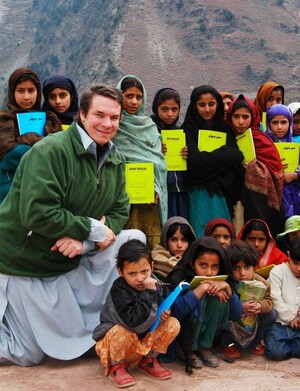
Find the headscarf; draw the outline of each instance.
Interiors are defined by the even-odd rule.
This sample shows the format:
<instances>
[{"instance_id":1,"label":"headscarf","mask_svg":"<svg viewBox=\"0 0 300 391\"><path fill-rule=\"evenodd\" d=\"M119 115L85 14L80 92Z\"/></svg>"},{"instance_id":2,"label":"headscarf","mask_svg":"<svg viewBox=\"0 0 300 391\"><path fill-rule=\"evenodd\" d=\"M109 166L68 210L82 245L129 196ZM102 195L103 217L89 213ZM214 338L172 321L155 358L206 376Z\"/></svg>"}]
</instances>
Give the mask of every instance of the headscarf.
<instances>
[{"instance_id":1,"label":"headscarf","mask_svg":"<svg viewBox=\"0 0 300 391\"><path fill-rule=\"evenodd\" d=\"M203 249L208 251L212 250L217 252L220 258L220 268L218 274L223 275L228 275L227 283L233 284L233 281L231 265L229 260L224 249L221 245L215 238L207 236L203 237L195 240L189 247L181 259L169 274L167 277L167 281L171 282L173 286L176 285L183 280L190 282L193 278L195 276L195 272L192 266L194 260L197 253Z\"/></svg>"},{"instance_id":2,"label":"headscarf","mask_svg":"<svg viewBox=\"0 0 300 391\"><path fill-rule=\"evenodd\" d=\"M191 100L182 126L186 135L186 142L189 151L187 160L188 174L189 181L191 186L204 186L209 193L215 193L223 195L225 197L229 211L233 213L233 206L239 197L239 191L244 181L244 169L242 165L243 155L238 149L236 143L235 138L230 127L224 121L224 105L221 96L214 87L208 85L204 85L194 89L191 95ZM198 148L198 135L200 129L205 129L219 131L226 133L227 135L226 145L211 152L200 152ZM208 92L213 95L217 102L217 107L215 115L210 125L199 115L196 107L196 103L200 96Z\"/></svg>"},{"instance_id":3,"label":"headscarf","mask_svg":"<svg viewBox=\"0 0 300 391\"><path fill-rule=\"evenodd\" d=\"M258 222L266 228L262 231L267 235L267 242L266 247L262 254L259 255L258 263L257 267L260 268L270 264L279 264L287 261L286 255L277 248L275 239L274 239L266 222L260 219L252 219L247 221L241 229L237 236L237 239L240 240L246 241L246 236L245 232L250 224L254 224L254 228L250 229L255 231L255 222ZM257 230L263 230L257 224Z\"/></svg>"},{"instance_id":4,"label":"headscarf","mask_svg":"<svg viewBox=\"0 0 300 391\"><path fill-rule=\"evenodd\" d=\"M251 100L246 96L240 94L231 104L227 111L227 116L226 118L229 125L234 129L232 122L233 110L235 103L239 100L244 100L250 108L251 114L251 121L250 126L253 138L257 160L265 164L272 173L276 174L280 171L282 171L282 166L280 157L278 152L276 148L269 138L259 129L260 117L257 108Z\"/></svg>"},{"instance_id":5,"label":"headscarf","mask_svg":"<svg viewBox=\"0 0 300 391\"><path fill-rule=\"evenodd\" d=\"M259 112L260 117L264 111L265 113L266 111L266 106L271 94L275 87L279 87L282 91L282 104L284 104L284 87L275 82L273 82L269 81L261 85L258 91L254 100L254 104L257 108Z\"/></svg>"},{"instance_id":6,"label":"headscarf","mask_svg":"<svg viewBox=\"0 0 300 391\"><path fill-rule=\"evenodd\" d=\"M227 97L232 101L235 99L233 94L229 92L225 91L220 91L220 94L222 98L222 100Z\"/></svg>"},{"instance_id":7,"label":"headscarf","mask_svg":"<svg viewBox=\"0 0 300 391\"><path fill-rule=\"evenodd\" d=\"M42 110L46 111L48 110L54 112L59 119L60 119L63 124L71 124L73 121L75 116L79 110L78 101L78 95L77 90L73 81L68 77L62 75L53 75L48 77L44 80L43 87L43 91L44 101L42 106ZM48 98L50 92L56 88L64 89L70 92L71 96L71 103L69 108L67 112L63 113L57 112L50 104Z\"/></svg>"},{"instance_id":8,"label":"headscarf","mask_svg":"<svg viewBox=\"0 0 300 391\"><path fill-rule=\"evenodd\" d=\"M152 105L152 109L153 113L150 118L155 122L159 129L177 129L178 127L177 123L179 119L179 114L173 123L169 125L165 124L159 117L158 112L158 99L160 94L164 91L169 90L174 91L178 93L175 89L166 87L168 88L162 88L158 90L155 94ZM179 107L180 109L180 104Z\"/></svg>"},{"instance_id":9,"label":"headscarf","mask_svg":"<svg viewBox=\"0 0 300 391\"><path fill-rule=\"evenodd\" d=\"M154 163L155 190L159 195L159 207L162 225L167 221L167 200L168 196L167 189L167 169L165 159L162 151L161 140L161 136L158 131L156 125L149 116L144 115L146 104L146 91L140 79L132 75L125 75L118 84L117 88L121 89L121 85L123 80L128 77L132 77L137 79L141 83L143 90L142 103L135 116L128 113L123 109L118 131L113 140L117 148L125 157L127 162L150 162Z\"/></svg>"},{"instance_id":10,"label":"headscarf","mask_svg":"<svg viewBox=\"0 0 300 391\"><path fill-rule=\"evenodd\" d=\"M231 238L231 239L235 239L235 232L233 224L231 222L224 218L216 218L209 221L205 228L204 233L205 236L210 236L213 234L212 233L217 226L225 226L228 230L230 234Z\"/></svg>"},{"instance_id":11,"label":"headscarf","mask_svg":"<svg viewBox=\"0 0 300 391\"><path fill-rule=\"evenodd\" d=\"M300 102L293 102L291 103L287 106L291 111L294 116L300 109Z\"/></svg>"},{"instance_id":12,"label":"headscarf","mask_svg":"<svg viewBox=\"0 0 300 391\"><path fill-rule=\"evenodd\" d=\"M6 103L8 110L0 111L0 160L4 157L9 150L13 149L18 144L17 139L19 136L19 131L17 123L17 114L23 112L40 111L41 97L41 90L40 81L37 74L33 70L26 68L18 68L11 75L8 82L8 99ZM15 99L15 89L18 84L21 77L26 79L32 80L37 89L37 98L35 103L30 110L25 110L19 107ZM57 131L61 130L61 122L59 121L54 113L47 112L45 130L45 134L53 133ZM30 139L30 133L26 136ZM28 79L25 78L28 74Z\"/></svg>"},{"instance_id":13,"label":"headscarf","mask_svg":"<svg viewBox=\"0 0 300 391\"><path fill-rule=\"evenodd\" d=\"M228 129L224 121L224 106L222 98L218 91L213 87L209 85L204 85L197 87L193 90L190 98L190 102L182 126L186 133L190 134L197 143L198 141L198 134L200 129L214 130L219 131L226 132ZM213 95L217 102L217 109L211 124L209 125L199 114L196 107L196 103L200 96L207 93Z\"/></svg>"},{"instance_id":14,"label":"headscarf","mask_svg":"<svg viewBox=\"0 0 300 391\"><path fill-rule=\"evenodd\" d=\"M169 218L163 226L162 229L160 239L160 245L167 249L168 247L167 233L168 233L170 227L174 224L185 225L189 227L191 232L194 236L194 240L196 237L196 235L193 228L190 224L185 218L178 216L174 216L170 218Z\"/></svg>"},{"instance_id":15,"label":"headscarf","mask_svg":"<svg viewBox=\"0 0 300 391\"><path fill-rule=\"evenodd\" d=\"M266 135L274 142L291 142L293 141L292 137L293 133L293 116L291 111L289 108L282 104L275 104L268 109L266 115L266 124L267 128L265 132ZM289 123L289 128L285 136L281 138L279 138L275 135L271 129L270 122L271 121L273 117L277 116L278 115L282 115L288 119Z\"/></svg>"},{"instance_id":16,"label":"headscarf","mask_svg":"<svg viewBox=\"0 0 300 391\"><path fill-rule=\"evenodd\" d=\"M41 101L41 84L38 76L35 71L27 68L18 68L10 75L8 83L8 99L6 104L9 110L14 112L31 111L40 111ZM25 110L20 108L15 99L15 89L18 84L21 77L25 80L31 80L34 84L37 90L37 95L36 102L30 110ZM28 79L25 77L28 76Z\"/></svg>"},{"instance_id":17,"label":"headscarf","mask_svg":"<svg viewBox=\"0 0 300 391\"><path fill-rule=\"evenodd\" d=\"M280 156L274 144L259 128L259 122L260 120L258 110L252 101L247 97L241 94L233 101L228 109L226 118L233 130L234 128L232 123L233 109L237 100L244 100L250 109L251 115L251 121L250 126L254 144L256 156L256 159L254 159L247 165L245 179L245 187L250 190L266 196L268 200L268 205L279 211L281 203L284 177L283 176L283 170Z\"/></svg>"}]
</instances>

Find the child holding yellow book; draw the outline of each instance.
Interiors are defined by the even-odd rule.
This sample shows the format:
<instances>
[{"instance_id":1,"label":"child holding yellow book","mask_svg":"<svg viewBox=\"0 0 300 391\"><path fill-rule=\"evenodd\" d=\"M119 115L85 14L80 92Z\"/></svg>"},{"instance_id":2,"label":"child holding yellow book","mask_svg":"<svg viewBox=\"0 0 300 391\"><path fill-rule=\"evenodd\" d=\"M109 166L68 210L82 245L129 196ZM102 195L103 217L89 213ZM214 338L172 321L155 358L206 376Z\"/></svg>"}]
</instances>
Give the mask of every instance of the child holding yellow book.
<instances>
[{"instance_id":1,"label":"child holding yellow book","mask_svg":"<svg viewBox=\"0 0 300 391\"><path fill-rule=\"evenodd\" d=\"M240 321L230 321L229 332L225 332L223 336L224 340L227 340L227 344L217 348L218 351L233 358L238 358L240 355L234 343L241 349L250 348L252 353L260 355L264 355L264 349L260 342L264 337L265 332L269 329L276 319L276 315L270 295L270 285L264 278L254 272L254 269L258 261L258 255L251 245L245 242L237 240L228 247L226 252L231 264L233 271L233 276L236 282L236 290L240 297L242 303L243 313Z\"/></svg>"},{"instance_id":2,"label":"child holding yellow book","mask_svg":"<svg viewBox=\"0 0 300 391\"><path fill-rule=\"evenodd\" d=\"M267 110L266 123L267 128L265 133L275 144L284 142L291 143L293 142L293 116L291 110L287 107L281 104L277 104L272 106ZM298 144L296 144L298 152L295 160L297 168L291 171L286 163L285 159L281 160L284 166L284 182L282 202L285 218L300 214L300 196L299 179L300 171L298 166L299 158L299 151Z\"/></svg>"},{"instance_id":3,"label":"child holding yellow book","mask_svg":"<svg viewBox=\"0 0 300 391\"><path fill-rule=\"evenodd\" d=\"M283 168L280 156L274 144L259 128L260 117L257 109L253 102L247 97L241 94L232 103L227 111L226 117L228 122L232 128L235 135L240 135L250 128L252 134L256 158L246 164L245 179L242 194L241 201L244 207L244 222L254 218L258 218L267 222L271 232L274 237L283 230L284 222L284 217L281 208L283 185L284 180L283 173Z\"/></svg>"}]
</instances>

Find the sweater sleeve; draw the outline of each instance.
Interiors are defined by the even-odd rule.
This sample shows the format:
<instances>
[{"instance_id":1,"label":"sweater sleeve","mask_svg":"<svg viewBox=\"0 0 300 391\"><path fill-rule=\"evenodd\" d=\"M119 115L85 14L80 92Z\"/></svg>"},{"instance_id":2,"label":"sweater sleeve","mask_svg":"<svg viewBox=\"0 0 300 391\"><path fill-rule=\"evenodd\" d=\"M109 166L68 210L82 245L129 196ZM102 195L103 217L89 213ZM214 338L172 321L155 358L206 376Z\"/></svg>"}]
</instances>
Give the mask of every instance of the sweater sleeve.
<instances>
[{"instance_id":1,"label":"sweater sleeve","mask_svg":"<svg viewBox=\"0 0 300 391\"><path fill-rule=\"evenodd\" d=\"M176 317L179 320L183 319L186 316L195 308L202 299L200 299L196 296L192 290L189 290L188 292L184 294L177 297L171 308L171 310L172 316Z\"/></svg>"},{"instance_id":2,"label":"sweater sleeve","mask_svg":"<svg viewBox=\"0 0 300 391\"><path fill-rule=\"evenodd\" d=\"M284 293L283 291L290 293L292 289L292 285L288 286L285 282L283 273L281 268L279 272L280 266L275 266L271 271L269 275L268 281L270 282L271 290L271 295L274 304L274 308L277 312L278 316L277 321L287 326L291 320L295 318L297 312L296 308L286 302L283 297Z\"/></svg>"},{"instance_id":3,"label":"sweater sleeve","mask_svg":"<svg viewBox=\"0 0 300 391\"><path fill-rule=\"evenodd\" d=\"M91 228L91 222L88 216L80 216L76 215L64 207L65 194L69 176L68 164L63 153L59 153L59 148L54 148L54 140L49 141L45 139L34 145L31 149L24 157L21 164L16 171L16 176L19 176L20 184L20 217L22 225L28 229L46 237L58 238L68 236L78 240L83 240L87 239ZM25 174L30 172L30 176Z\"/></svg>"},{"instance_id":4,"label":"sweater sleeve","mask_svg":"<svg viewBox=\"0 0 300 391\"><path fill-rule=\"evenodd\" d=\"M148 290L140 292L135 292L132 290L126 290L121 286L115 288L111 293L112 299L117 310L119 316L122 321L129 329L133 330L139 326L144 324L146 328L144 329L148 329L155 320L157 309L158 308L157 301L157 291ZM139 333L144 331L146 330L139 330Z\"/></svg>"},{"instance_id":5,"label":"sweater sleeve","mask_svg":"<svg viewBox=\"0 0 300 391\"><path fill-rule=\"evenodd\" d=\"M229 298L229 319L235 321L241 320L240 319L242 315L242 303L236 293L232 293L234 294Z\"/></svg>"}]
</instances>

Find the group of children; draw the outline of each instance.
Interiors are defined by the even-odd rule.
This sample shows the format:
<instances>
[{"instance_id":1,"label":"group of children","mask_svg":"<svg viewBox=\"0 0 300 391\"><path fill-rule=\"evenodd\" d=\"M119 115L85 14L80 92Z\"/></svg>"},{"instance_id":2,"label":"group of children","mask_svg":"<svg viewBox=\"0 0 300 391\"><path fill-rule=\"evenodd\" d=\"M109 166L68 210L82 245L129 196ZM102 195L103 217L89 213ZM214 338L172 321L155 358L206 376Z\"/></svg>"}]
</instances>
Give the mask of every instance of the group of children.
<instances>
[{"instance_id":1,"label":"group of children","mask_svg":"<svg viewBox=\"0 0 300 391\"><path fill-rule=\"evenodd\" d=\"M100 323L95 330L96 350L105 368L105 372L119 388L135 384L135 380L128 370L137 367L151 377L161 380L171 378L171 372L162 367L161 363L171 361L176 357L186 360L186 369L190 373L192 368L200 368L204 365L212 367L219 367L219 358L238 359L244 350L276 360L300 357L300 311L299 307L300 249L300 216L294 216L287 220L285 232L281 233L281 237L286 237L289 248L288 256L279 250L265 223L257 218L247 222L236 239L233 224L224 218L218 218L209 222L205 228L205 236L198 238L189 222L181 217L171 217L163 226L160 241L150 253L148 247L135 239L122 245L116 263L121 278L115 281L100 317ZM158 307L166 296L183 281L190 283L195 276L203 276L201 282L192 289L184 289L170 307L161 313L159 325L153 332L149 330L155 321ZM268 281L256 272L263 267L276 264L271 271ZM243 297L244 292L240 285L255 282L249 296Z\"/></svg>"},{"instance_id":2,"label":"group of children","mask_svg":"<svg viewBox=\"0 0 300 391\"><path fill-rule=\"evenodd\" d=\"M241 94L236 98L228 92L220 93L211 85L201 85L193 90L183 123L179 128L180 94L172 88L160 88L154 96L151 118L145 114L147 94L142 81L134 75L127 75L116 85L123 93L124 102L120 125L113 142L124 155L127 162L154 162L154 201L151 205L139 204L132 205L127 227L140 229L146 234L148 247L135 239L123 244L118 254L116 266L120 277L114 282L94 333L96 351L105 367L105 373L121 388L136 384L128 370L137 366L148 375L161 380L171 378L171 372L161 366L160 362L180 355L182 349L188 373L192 367L219 366L218 357L239 358L243 349L249 349L256 354L265 354L273 360L300 356L300 312L299 308L300 238L295 237L300 229L300 197L298 171L285 173L286 163L281 159L274 142L299 142L300 103L294 102L284 107L284 88L276 83L268 82L261 86L254 101ZM2 201L8 192L16 169L23 154L42 137L32 132L19 136L17 114L28 111L46 111L45 135L65 129L73 120L78 111L78 94L71 78L60 75L49 76L43 83L44 102L41 107L41 84L35 72L26 68L14 71L9 80L7 110L0 111L0 192ZM165 156L168 152L166 146L162 143L161 130L184 129L186 144L179 153L187 162L187 171L167 171ZM185 289L176 297L171 305L161 313L159 326L153 331L149 331L156 318L159 305L183 281L190 283L196 275L204 278L194 289ZM199 150L199 130L210 130L226 133L225 145L209 152ZM248 128L252 133L256 158L246 163L236 141L236 136L243 134ZM239 200L243 213L243 225L236 237L232 220ZM244 300L245 281L255 281L261 294ZM276 265L270 272L268 282L255 271L270 265ZM284 252L277 248L275 238L288 237L282 246ZM266 113L266 130L262 129L263 113Z\"/></svg>"}]
</instances>

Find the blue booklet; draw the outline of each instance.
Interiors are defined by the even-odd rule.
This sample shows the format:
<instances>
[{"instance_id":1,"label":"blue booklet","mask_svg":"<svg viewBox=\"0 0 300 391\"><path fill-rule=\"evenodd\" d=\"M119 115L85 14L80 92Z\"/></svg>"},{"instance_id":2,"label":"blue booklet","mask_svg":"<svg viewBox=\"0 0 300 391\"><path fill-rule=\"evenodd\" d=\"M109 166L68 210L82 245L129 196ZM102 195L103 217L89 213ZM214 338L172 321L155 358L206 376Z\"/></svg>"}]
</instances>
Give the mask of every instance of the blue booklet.
<instances>
[{"instance_id":1,"label":"blue booklet","mask_svg":"<svg viewBox=\"0 0 300 391\"><path fill-rule=\"evenodd\" d=\"M44 112L27 112L25 113L18 113L17 116L18 126L20 135L30 132L38 133L39 135L44 136L44 129L46 122L46 113Z\"/></svg>"},{"instance_id":2,"label":"blue booklet","mask_svg":"<svg viewBox=\"0 0 300 391\"><path fill-rule=\"evenodd\" d=\"M160 305L158 308L155 322L153 324L150 328L150 332L152 332L156 329L160 322L160 318L161 314L164 310L169 310L172 305L177 297L181 292L181 291L186 289L189 288L190 284L184 281L183 281L178 284L178 285L166 298Z\"/></svg>"}]
</instances>

